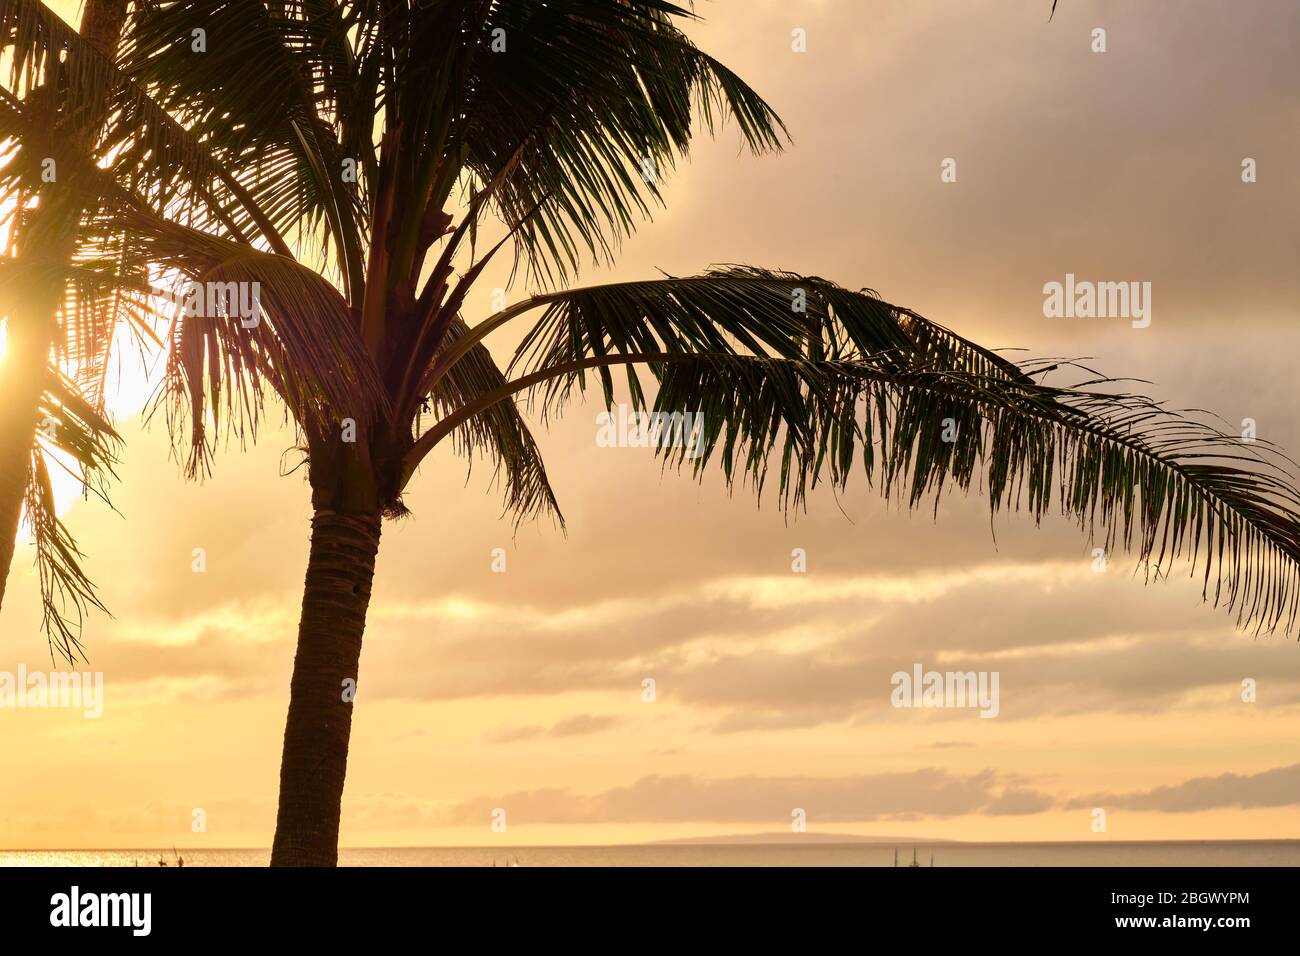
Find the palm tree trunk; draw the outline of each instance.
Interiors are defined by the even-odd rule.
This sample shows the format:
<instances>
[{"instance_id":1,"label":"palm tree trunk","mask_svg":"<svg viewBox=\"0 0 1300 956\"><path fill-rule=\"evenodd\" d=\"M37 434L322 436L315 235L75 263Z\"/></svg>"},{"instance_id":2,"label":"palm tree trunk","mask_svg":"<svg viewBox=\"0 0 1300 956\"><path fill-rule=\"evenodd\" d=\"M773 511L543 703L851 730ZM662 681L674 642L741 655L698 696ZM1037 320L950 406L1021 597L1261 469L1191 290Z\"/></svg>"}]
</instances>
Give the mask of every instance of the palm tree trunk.
<instances>
[{"instance_id":1,"label":"palm tree trunk","mask_svg":"<svg viewBox=\"0 0 1300 956\"><path fill-rule=\"evenodd\" d=\"M40 399L43 392L49 346L48 336L10 318L6 350L0 377L0 605L2 607L23 509L24 495L31 452L37 425L36 417Z\"/></svg>"},{"instance_id":2,"label":"palm tree trunk","mask_svg":"<svg viewBox=\"0 0 1300 956\"><path fill-rule=\"evenodd\" d=\"M336 866L341 802L345 777L352 716L352 694L346 691L355 686L381 526L379 514L345 514L319 508L313 518L310 550L281 767L279 805L271 866Z\"/></svg>"}]
</instances>

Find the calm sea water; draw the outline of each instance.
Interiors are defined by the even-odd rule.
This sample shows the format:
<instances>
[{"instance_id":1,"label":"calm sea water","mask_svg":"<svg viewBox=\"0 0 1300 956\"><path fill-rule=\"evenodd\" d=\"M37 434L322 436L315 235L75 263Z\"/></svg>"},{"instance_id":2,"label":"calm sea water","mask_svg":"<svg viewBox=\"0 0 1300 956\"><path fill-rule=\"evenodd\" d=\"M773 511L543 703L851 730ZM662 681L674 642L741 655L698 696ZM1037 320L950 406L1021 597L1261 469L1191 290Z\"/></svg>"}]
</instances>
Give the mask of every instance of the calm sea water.
<instances>
[{"instance_id":1,"label":"calm sea water","mask_svg":"<svg viewBox=\"0 0 1300 956\"><path fill-rule=\"evenodd\" d=\"M437 848L373 848L340 850L341 866L507 866L633 867L728 866L893 866L894 845L867 844L751 845L681 845ZM935 866L1006 866L1029 867L1076 866L1300 866L1300 841L1244 841L1240 842L943 844L917 847L916 854L919 864L929 866L932 853ZM160 858L175 866L171 848L164 850L0 851L0 866L118 866L155 865ZM186 866L265 866L270 858L268 849L180 849ZM899 846L900 864L911 863L912 847Z\"/></svg>"}]
</instances>

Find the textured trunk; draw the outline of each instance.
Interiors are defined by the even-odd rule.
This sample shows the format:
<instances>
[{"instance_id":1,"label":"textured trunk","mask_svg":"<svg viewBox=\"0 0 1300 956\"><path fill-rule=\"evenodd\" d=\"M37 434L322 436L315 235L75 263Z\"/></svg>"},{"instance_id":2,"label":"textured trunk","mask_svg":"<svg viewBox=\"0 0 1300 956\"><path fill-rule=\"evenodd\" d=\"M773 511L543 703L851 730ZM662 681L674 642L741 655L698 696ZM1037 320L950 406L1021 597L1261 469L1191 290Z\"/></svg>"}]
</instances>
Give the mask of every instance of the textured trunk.
<instances>
[{"instance_id":1,"label":"textured trunk","mask_svg":"<svg viewBox=\"0 0 1300 956\"><path fill-rule=\"evenodd\" d=\"M278 816L271 861L272 866L332 866L336 864L341 802L345 779L352 713L352 693L355 685L381 525L379 514L342 514L320 509L313 518L310 551L282 759Z\"/></svg>"},{"instance_id":2,"label":"textured trunk","mask_svg":"<svg viewBox=\"0 0 1300 956\"><path fill-rule=\"evenodd\" d=\"M83 9L79 32L103 54L110 57L115 55L125 20L129 0L86 0ZM102 115L97 121L102 120Z\"/></svg>"},{"instance_id":3,"label":"textured trunk","mask_svg":"<svg viewBox=\"0 0 1300 956\"><path fill-rule=\"evenodd\" d=\"M49 344L48 334L11 320L8 334L6 354L0 370L0 606L3 606L6 585L14 554L23 505L28 467L37 424L36 417L43 388Z\"/></svg>"},{"instance_id":4,"label":"textured trunk","mask_svg":"<svg viewBox=\"0 0 1300 956\"><path fill-rule=\"evenodd\" d=\"M53 319L62 291L62 280L42 280L41 276L50 265L65 266L72 255L81 209L55 203L52 208L35 210L31 224L19 240L19 260L37 287L24 294L23 310L9 315L7 348L0 393L0 607L3 601L21 518L26 477L55 329ZM81 34L103 54L112 57L120 40L128 0L87 0L82 15ZM105 101L102 109L89 117L81 134L92 138L110 105Z\"/></svg>"}]
</instances>

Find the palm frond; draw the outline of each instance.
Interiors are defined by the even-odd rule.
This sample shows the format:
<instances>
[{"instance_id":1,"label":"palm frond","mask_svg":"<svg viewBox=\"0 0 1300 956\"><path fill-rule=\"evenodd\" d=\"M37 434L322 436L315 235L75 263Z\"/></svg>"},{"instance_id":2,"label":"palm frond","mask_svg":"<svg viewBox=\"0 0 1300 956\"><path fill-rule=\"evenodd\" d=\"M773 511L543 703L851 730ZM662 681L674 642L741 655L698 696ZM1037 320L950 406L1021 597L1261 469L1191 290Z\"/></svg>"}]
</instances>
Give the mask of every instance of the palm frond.
<instances>
[{"instance_id":1,"label":"palm frond","mask_svg":"<svg viewBox=\"0 0 1300 956\"><path fill-rule=\"evenodd\" d=\"M258 291L257 315L240 317L228 311L195 317L176 310L170 334L165 396L173 434L180 434L180 423L188 419L191 454L186 470L193 475L202 472L212 447L205 429L209 412L219 428L222 419L239 434L255 433L265 383L282 399L300 425L336 428L341 419L372 420L385 408L385 392L374 365L359 338L352 314L339 292L321 276L292 259L256 250L153 215L145 209L126 207L104 213L111 221L106 232L131 236L137 254L177 279L172 294L180 305L190 283L219 286Z\"/></svg>"},{"instance_id":2,"label":"palm frond","mask_svg":"<svg viewBox=\"0 0 1300 956\"><path fill-rule=\"evenodd\" d=\"M536 297L525 305L546 308L519 347L507 375L548 382L540 411L544 419L566 388L586 389L586 375L594 368L607 404L615 396L611 368L626 367L632 403L644 403L646 391L627 356L660 354L685 357L651 367L657 379L656 411L705 411L708 447L719 443L728 482L746 474L761 491L772 455L779 449L779 494L786 507L799 505L822 471L841 489L858 445L870 480L878 468L887 497L910 481L909 504L939 495L947 479L964 491L982 466L994 509L1022 501L1038 520L1052 501L1053 459L1061 479L1057 502L1112 548L1118 540L1159 572L1191 542L1192 559L1205 557L1205 588L1216 570L1216 601L1225 588L1232 606L1244 607L1243 622L1294 625L1300 530L1294 479L1287 462L1266 444L1249 445L1198 420L1170 412L1141 395L1096 393L1091 387L1115 382L1096 377L1070 389L1052 389L1035 381L1067 362L1014 363L866 290L855 293L819 278L729 266L698 277L606 286ZM862 401L862 434L850 399ZM693 471L705 467L707 456L692 460ZM573 369L547 378L546 369Z\"/></svg>"},{"instance_id":3,"label":"palm frond","mask_svg":"<svg viewBox=\"0 0 1300 956\"><path fill-rule=\"evenodd\" d=\"M891 358L906 366L964 370L987 376L1023 378L1025 373L1010 361L905 308L883 301L871 290L851 291L822 278L747 266L721 266L697 276L610 284L535 297L529 306L545 305L544 312L522 341L510 370L557 365L594 355L657 352L710 352L850 362L869 357L878 362Z\"/></svg>"},{"instance_id":4,"label":"palm frond","mask_svg":"<svg viewBox=\"0 0 1300 956\"><path fill-rule=\"evenodd\" d=\"M287 252L275 224L213 154L208 145L178 121L108 57L37 0L0 0L0 47L10 59L6 86L0 99L0 137L17 137L32 159L11 164L13 173L27 171L44 156L58 159L61 168L68 153L89 146L93 158L110 163L119 180L157 209L167 208L227 224L234 232L260 234L274 247ZM93 123L99 132L84 145L67 132L87 115L103 121ZM43 104L56 92L59 110L55 115ZM15 185L8 178L3 183L6 195ZM51 116L63 117L61 122L51 124Z\"/></svg>"},{"instance_id":5,"label":"palm frond","mask_svg":"<svg viewBox=\"0 0 1300 956\"><path fill-rule=\"evenodd\" d=\"M512 402L499 402L467 420L450 434L454 450L472 463L475 453L486 454L494 465L494 481L503 484L505 510L514 516L515 525L549 512L563 528L564 521L535 441L516 404ZM442 420L481 395L493 392L506 385L506 379L484 346L478 344L466 354L428 397L428 413L434 422ZM457 319L448 340L449 347L466 332L464 321ZM412 463L411 470L404 473L401 480L405 486L416 466ZM417 435L421 427L421 414L415 422Z\"/></svg>"},{"instance_id":6,"label":"palm frond","mask_svg":"<svg viewBox=\"0 0 1300 956\"><path fill-rule=\"evenodd\" d=\"M418 394L427 394L474 347L493 332L539 308L544 310L521 340L506 376L562 367L594 357L659 353L728 354L849 362L868 360L902 369L950 369L1015 381L1029 381L1027 371L995 352L978 345L908 309L881 300L872 290L851 291L822 278L747 266L718 266L698 276L617 283L536 295L478 324L430 361L419 382ZM633 395L643 394L635 363L594 363L606 400L613 395L612 367L621 365ZM407 455L414 464L433 446L433 436L423 435Z\"/></svg>"},{"instance_id":7,"label":"palm frond","mask_svg":"<svg viewBox=\"0 0 1300 956\"><path fill-rule=\"evenodd\" d=\"M843 491L859 460L865 476L886 498L903 497L912 508L930 498L937 504L947 483L966 493L982 483L993 510L1025 510L1037 522L1054 508L1074 517L1091 539L1133 551L1148 572L1161 577L1181 558L1203 572L1203 596L1237 611L1237 625L1263 631L1295 628L1300 597L1300 496L1285 458L1269 447L1250 446L1190 414L1174 412L1142 395L1109 393L960 370L900 367L894 356L850 362L750 355L662 353L595 356L529 372L463 409L430 431L432 445L488 405L526 391L542 405L542 415L553 413L586 385L586 371L633 364L647 365L659 384L653 403L634 389L632 406L665 415L691 413L701 429L699 455L687 444L659 448L667 463L702 476L716 459L729 486L748 481L761 496L773 466L782 507L797 509L820 479Z\"/></svg>"},{"instance_id":8,"label":"palm frond","mask_svg":"<svg viewBox=\"0 0 1300 956\"><path fill-rule=\"evenodd\" d=\"M730 70L695 47L672 20L693 15L684 8L657 0L611 3L586 0L537 1L495 5L471 40L488 49L494 37L504 37L507 55L479 51L466 82L465 120L449 132L450 141L465 149L464 168L479 184L490 182L522 143L527 145L493 204L503 222L519 222L545 197L549 197L518 237L519 261L542 283L568 277L585 254L607 261L616 243L661 199L659 186L690 147L694 117L710 132L731 117L748 147L757 152L780 148L785 129L768 104Z\"/></svg>"},{"instance_id":9,"label":"palm frond","mask_svg":"<svg viewBox=\"0 0 1300 956\"><path fill-rule=\"evenodd\" d=\"M43 610L42 625L48 639L52 656L57 654L71 664L84 654L80 639L85 613L91 608L106 611L82 565L83 556L68 530L58 516L49 468L65 468L87 491L107 501L107 482L113 476L121 439L106 420L83 399L74 384L65 377L52 372L39 412L38 439L31 450L25 494L24 509L34 539Z\"/></svg>"},{"instance_id":10,"label":"palm frond","mask_svg":"<svg viewBox=\"0 0 1300 956\"><path fill-rule=\"evenodd\" d=\"M49 448L56 449L72 459L81 470L80 478L90 491L105 498L105 480L114 476L114 469L122 440L102 411L87 400L76 383L58 371L51 369L47 379L48 384L41 399L39 436Z\"/></svg>"},{"instance_id":11,"label":"palm frond","mask_svg":"<svg viewBox=\"0 0 1300 956\"><path fill-rule=\"evenodd\" d=\"M363 174L351 189L343 182L342 163L345 158L356 161L361 172L367 168L375 100L359 101L352 42L364 43L374 25L362 25L354 39L336 4L294 2L268 5L256 0L179 0L146 5L132 22L122 54L124 71L197 140L207 146L218 165L245 188L250 198L282 232L297 231L302 237L318 236L332 244L350 302L360 295L362 238L368 179ZM196 31L200 31L206 48L195 51Z\"/></svg>"}]
</instances>

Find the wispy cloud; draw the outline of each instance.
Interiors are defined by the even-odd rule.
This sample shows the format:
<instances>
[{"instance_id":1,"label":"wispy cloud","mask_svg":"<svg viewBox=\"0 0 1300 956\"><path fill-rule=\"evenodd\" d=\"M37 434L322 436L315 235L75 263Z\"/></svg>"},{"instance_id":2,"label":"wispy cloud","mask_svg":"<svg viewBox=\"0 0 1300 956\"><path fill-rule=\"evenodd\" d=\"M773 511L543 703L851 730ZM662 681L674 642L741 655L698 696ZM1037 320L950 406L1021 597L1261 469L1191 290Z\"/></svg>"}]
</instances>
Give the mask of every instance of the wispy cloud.
<instances>
[{"instance_id":1,"label":"wispy cloud","mask_svg":"<svg viewBox=\"0 0 1300 956\"><path fill-rule=\"evenodd\" d=\"M1073 808L1098 806L1180 813L1233 807L1240 808L1282 807L1300 805L1300 763L1251 774L1227 773L1190 779L1180 784L1124 793L1101 793L1070 801L1067 806Z\"/></svg>"}]
</instances>

